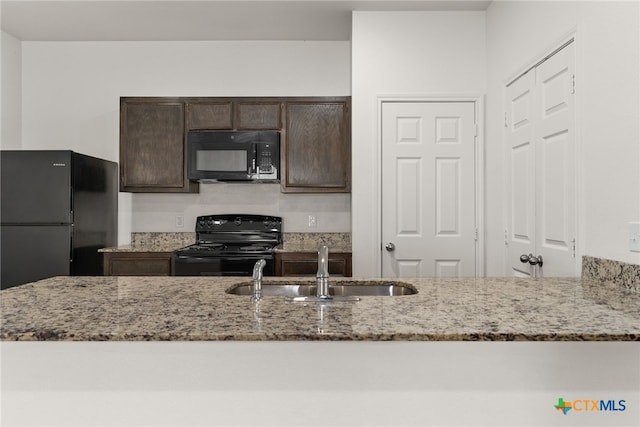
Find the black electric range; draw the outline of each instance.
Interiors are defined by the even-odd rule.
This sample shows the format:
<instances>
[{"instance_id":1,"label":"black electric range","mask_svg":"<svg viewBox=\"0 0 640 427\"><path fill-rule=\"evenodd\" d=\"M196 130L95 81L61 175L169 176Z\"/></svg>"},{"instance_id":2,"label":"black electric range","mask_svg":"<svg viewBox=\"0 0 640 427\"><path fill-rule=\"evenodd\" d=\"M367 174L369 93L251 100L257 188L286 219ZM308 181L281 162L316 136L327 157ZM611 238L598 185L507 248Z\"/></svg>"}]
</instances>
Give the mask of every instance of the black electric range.
<instances>
[{"instance_id":1,"label":"black electric range","mask_svg":"<svg viewBox=\"0 0 640 427\"><path fill-rule=\"evenodd\" d=\"M266 264L263 270L263 275L275 275L275 258L274 249L282 243L282 218L274 216L239 214L222 214L214 215L198 216L196 222L196 243L192 245L174 251L174 275L179 276L251 276L255 263L261 259L265 260Z\"/></svg>"}]
</instances>

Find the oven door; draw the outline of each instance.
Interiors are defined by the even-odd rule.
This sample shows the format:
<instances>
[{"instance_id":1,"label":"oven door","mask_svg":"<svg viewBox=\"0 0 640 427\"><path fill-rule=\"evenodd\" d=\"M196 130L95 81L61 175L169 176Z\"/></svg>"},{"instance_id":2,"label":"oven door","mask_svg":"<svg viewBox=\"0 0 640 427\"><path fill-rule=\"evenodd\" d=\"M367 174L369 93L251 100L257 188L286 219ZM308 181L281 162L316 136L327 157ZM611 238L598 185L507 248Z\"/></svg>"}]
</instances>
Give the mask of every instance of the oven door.
<instances>
[{"instance_id":1,"label":"oven door","mask_svg":"<svg viewBox=\"0 0 640 427\"><path fill-rule=\"evenodd\" d=\"M174 274L177 276L252 276L254 266L257 261L261 259L265 260L266 264L263 270L263 275L272 277L275 273L275 263L272 255L231 256L200 257L189 255L182 255L176 254L174 257Z\"/></svg>"}]
</instances>

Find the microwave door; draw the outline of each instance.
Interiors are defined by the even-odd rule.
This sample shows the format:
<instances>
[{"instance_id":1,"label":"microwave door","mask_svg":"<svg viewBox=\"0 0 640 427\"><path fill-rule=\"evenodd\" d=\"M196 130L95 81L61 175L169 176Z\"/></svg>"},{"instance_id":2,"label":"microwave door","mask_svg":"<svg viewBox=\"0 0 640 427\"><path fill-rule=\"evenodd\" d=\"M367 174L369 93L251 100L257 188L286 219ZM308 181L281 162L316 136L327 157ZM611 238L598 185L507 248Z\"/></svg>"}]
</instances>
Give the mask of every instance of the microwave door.
<instances>
[{"instance_id":1,"label":"microwave door","mask_svg":"<svg viewBox=\"0 0 640 427\"><path fill-rule=\"evenodd\" d=\"M190 131L187 136L188 150L188 160L187 164L188 176L189 180L206 181L244 181L248 180L270 182L278 182L280 177L278 172L280 157L279 150L280 134L276 131Z\"/></svg>"},{"instance_id":2,"label":"microwave door","mask_svg":"<svg viewBox=\"0 0 640 427\"><path fill-rule=\"evenodd\" d=\"M189 158L190 162L189 167L189 179L202 180L212 179L215 180L245 180L249 179L249 174L252 167L253 159L254 144L246 143L218 143L214 145L198 144L192 147Z\"/></svg>"}]
</instances>

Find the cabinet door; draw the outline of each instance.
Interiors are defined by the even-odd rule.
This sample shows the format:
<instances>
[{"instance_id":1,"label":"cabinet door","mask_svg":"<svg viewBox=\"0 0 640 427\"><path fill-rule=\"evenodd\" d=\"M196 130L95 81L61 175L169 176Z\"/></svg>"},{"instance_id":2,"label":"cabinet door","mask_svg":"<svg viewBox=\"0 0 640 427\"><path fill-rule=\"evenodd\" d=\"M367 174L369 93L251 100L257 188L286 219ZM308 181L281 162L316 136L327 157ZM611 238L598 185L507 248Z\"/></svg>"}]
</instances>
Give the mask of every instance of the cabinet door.
<instances>
[{"instance_id":1,"label":"cabinet door","mask_svg":"<svg viewBox=\"0 0 640 427\"><path fill-rule=\"evenodd\" d=\"M120 190L131 192L188 192L197 190L197 185L189 182L186 176L185 136L184 121L184 104L180 102L146 102L122 99L121 106L120 163Z\"/></svg>"},{"instance_id":2,"label":"cabinet door","mask_svg":"<svg viewBox=\"0 0 640 427\"><path fill-rule=\"evenodd\" d=\"M281 127L281 104L278 102L269 102L271 103L261 102L241 101L236 103L236 116L235 127L240 130L279 130Z\"/></svg>"},{"instance_id":3,"label":"cabinet door","mask_svg":"<svg viewBox=\"0 0 640 427\"><path fill-rule=\"evenodd\" d=\"M276 255L276 261L275 276L315 276L318 268L317 253L313 252L278 252ZM352 277L352 253L329 253L329 263L328 267L330 276Z\"/></svg>"},{"instance_id":4,"label":"cabinet door","mask_svg":"<svg viewBox=\"0 0 640 427\"><path fill-rule=\"evenodd\" d=\"M112 253L106 252L104 255L104 276L169 276L173 275L172 264L172 253L154 253L138 252L132 253L122 252Z\"/></svg>"},{"instance_id":5,"label":"cabinet door","mask_svg":"<svg viewBox=\"0 0 640 427\"><path fill-rule=\"evenodd\" d=\"M351 163L349 98L287 102L286 109L286 134L284 140L283 155L284 171L282 181L282 192L350 192Z\"/></svg>"},{"instance_id":6,"label":"cabinet door","mask_svg":"<svg viewBox=\"0 0 640 427\"><path fill-rule=\"evenodd\" d=\"M188 130L194 130L206 129L211 130L228 130L233 129L233 103L229 100L221 100L214 102L204 102L190 103L187 105L188 113Z\"/></svg>"}]
</instances>

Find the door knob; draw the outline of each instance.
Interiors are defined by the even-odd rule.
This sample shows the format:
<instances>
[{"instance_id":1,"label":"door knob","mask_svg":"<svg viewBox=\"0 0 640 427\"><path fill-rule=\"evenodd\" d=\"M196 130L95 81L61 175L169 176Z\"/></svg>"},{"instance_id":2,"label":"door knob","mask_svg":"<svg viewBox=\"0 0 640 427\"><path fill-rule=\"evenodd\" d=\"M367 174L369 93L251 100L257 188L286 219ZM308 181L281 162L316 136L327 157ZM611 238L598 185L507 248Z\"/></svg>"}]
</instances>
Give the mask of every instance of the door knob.
<instances>
[{"instance_id":1,"label":"door knob","mask_svg":"<svg viewBox=\"0 0 640 427\"><path fill-rule=\"evenodd\" d=\"M543 263L543 259L541 255L536 256L530 256L529 259L529 264L532 265L536 265L536 264L542 267Z\"/></svg>"},{"instance_id":2,"label":"door knob","mask_svg":"<svg viewBox=\"0 0 640 427\"><path fill-rule=\"evenodd\" d=\"M395 245L392 243L390 242L385 245L385 249L389 252L393 252L395 249Z\"/></svg>"},{"instance_id":3,"label":"door knob","mask_svg":"<svg viewBox=\"0 0 640 427\"><path fill-rule=\"evenodd\" d=\"M533 266L538 265L542 268L543 263L543 259L541 255L537 256L537 257L530 253L529 255L524 254L520 256L520 261L523 263L528 263Z\"/></svg>"}]
</instances>

